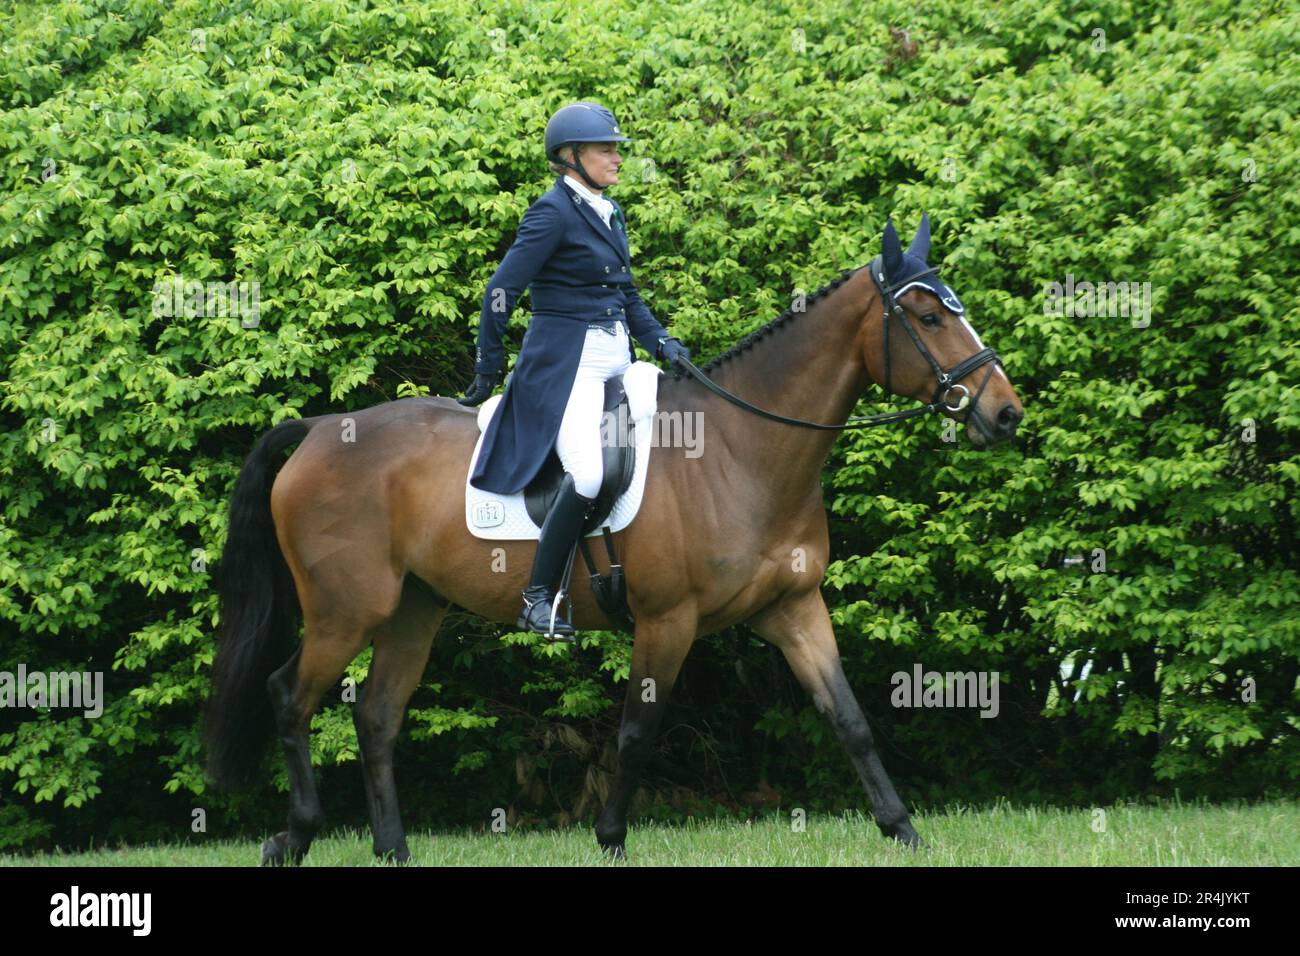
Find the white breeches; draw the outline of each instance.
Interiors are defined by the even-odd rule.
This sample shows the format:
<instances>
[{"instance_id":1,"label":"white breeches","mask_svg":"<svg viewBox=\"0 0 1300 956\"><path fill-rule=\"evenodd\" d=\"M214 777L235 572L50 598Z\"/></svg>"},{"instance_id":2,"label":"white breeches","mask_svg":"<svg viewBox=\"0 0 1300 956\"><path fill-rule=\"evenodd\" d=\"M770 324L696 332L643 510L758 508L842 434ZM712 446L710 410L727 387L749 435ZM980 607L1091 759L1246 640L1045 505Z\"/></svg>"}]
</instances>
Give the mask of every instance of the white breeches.
<instances>
[{"instance_id":1,"label":"white breeches","mask_svg":"<svg viewBox=\"0 0 1300 956\"><path fill-rule=\"evenodd\" d=\"M581 358L556 441L556 450L565 471L573 475L576 493L588 498L596 497L603 478L601 431L605 381L626 371L630 366L628 334L623 324L619 323L615 335L598 328L588 328Z\"/></svg>"}]
</instances>

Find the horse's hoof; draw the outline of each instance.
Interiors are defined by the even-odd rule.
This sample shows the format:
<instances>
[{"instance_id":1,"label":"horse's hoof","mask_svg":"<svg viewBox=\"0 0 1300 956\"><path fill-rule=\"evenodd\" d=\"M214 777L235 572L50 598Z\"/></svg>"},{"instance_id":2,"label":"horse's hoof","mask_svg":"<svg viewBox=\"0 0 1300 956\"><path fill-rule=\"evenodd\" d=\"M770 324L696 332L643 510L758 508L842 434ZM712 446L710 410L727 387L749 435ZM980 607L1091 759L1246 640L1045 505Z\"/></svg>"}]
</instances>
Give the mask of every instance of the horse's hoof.
<instances>
[{"instance_id":1,"label":"horse's hoof","mask_svg":"<svg viewBox=\"0 0 1300 956\"><path fill-rule=\"evenodd\" d=\"M261 865L266 866L296 866L301 863L305 851L293 849L290 845L288 831L282 831L263 843L261 849Z\"/></svg>"},{"instance_id":2,"label":"horse's hoof","mask_svg":"<svg viewBox=\"0 0 1300 956\"><path fill-rule=\"evenodd\" d=\"M264 842L261 847L261 866L278 866L285 865L287 853L287 831L282 831Z\"/></svg>"},{"instance_id":3,"label":"horse's hoof","mask_svg":"<svg viewBox=\"0 0 1300 956\"><path fill-rule=\"evenodd\" d=\"M621 843L602 843L601 846L606 855L612 860L625 861L626 855L625 844Z\"/></svg>"},{"instance_id":4,"label":"horse's hoof","mask_svg":"<svg viewBox=\"0 0 1300 956\"><path fill-rule=\"evenodd\" d=\"M927 848L928 846L910 824L903 824L895 827L890 831L886 831L885 835L903 844L914 851Z\"/></svg>"},{"instance_id":5,"label":"horse's hoof","mask_svg":"<svg viewBox=\"0 0 1300 956\"><path fill-rule=\"evenodd\" d=\"M407 846L403 846L396 848L382 851L376 848L374 852L379 862L384 864L393 865L402 865L407 864L410 860L410 854Z\"/></svg>"}]
</instances>

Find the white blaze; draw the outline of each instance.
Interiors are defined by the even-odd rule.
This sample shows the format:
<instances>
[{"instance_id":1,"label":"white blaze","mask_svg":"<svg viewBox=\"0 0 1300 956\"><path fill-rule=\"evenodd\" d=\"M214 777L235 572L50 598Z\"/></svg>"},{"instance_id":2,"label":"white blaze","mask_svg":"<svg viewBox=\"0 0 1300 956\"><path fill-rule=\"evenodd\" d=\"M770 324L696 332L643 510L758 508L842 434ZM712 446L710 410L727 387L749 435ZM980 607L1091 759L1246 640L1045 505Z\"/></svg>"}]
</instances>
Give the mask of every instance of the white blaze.
<instances>
[{"instance_id":1,"label":"white blaze","mask_svg":"<svg viewBox=\"0 0 1300 956\"><path fill-rule=\"evenodd\" d=\"M977 350L982 350L984 346L980 338L963 314L963 316L959 316L960 321L970 334L975 342ZM994 364L995 373L1001 375L1008 385L1010 385L1009 380L1003 371L1000 364Z\"/></svg>"}]
</instances>

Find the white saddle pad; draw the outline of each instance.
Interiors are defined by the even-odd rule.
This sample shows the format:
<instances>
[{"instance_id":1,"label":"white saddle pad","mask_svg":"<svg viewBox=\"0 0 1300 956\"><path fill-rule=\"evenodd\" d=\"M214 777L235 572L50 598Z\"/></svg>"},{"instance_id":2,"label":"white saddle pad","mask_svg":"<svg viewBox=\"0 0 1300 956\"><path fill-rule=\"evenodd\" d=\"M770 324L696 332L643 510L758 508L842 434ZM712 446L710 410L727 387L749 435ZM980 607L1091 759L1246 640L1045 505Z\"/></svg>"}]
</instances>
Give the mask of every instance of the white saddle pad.
<instances>
[{"instance_id":1,"label":"white saddle pad","mask_svg":"<svg viewBox=\"0 0 1300 956\"><path fill-rule=\"evenodd\" d=\"M661 370L651 362L635 361L623 375L630 416L635 424L635 470L628 490L615 501L613 508L603 525L615 533L630 524L639 509L643 493L651 444L653 419L657 408L657 387ZM472 487L467 477L465 488L465 514L468 530L478 538L494 540L538 540L541 531L528 515L523 492L503 495ZM479 436L469 465L469 475L473 474L482 446L484 433L501 400L502 395L494 395L481 405L478 415ZM588 537L600 535L602 530L598 527Z\"/></svg>"}]
</instances>

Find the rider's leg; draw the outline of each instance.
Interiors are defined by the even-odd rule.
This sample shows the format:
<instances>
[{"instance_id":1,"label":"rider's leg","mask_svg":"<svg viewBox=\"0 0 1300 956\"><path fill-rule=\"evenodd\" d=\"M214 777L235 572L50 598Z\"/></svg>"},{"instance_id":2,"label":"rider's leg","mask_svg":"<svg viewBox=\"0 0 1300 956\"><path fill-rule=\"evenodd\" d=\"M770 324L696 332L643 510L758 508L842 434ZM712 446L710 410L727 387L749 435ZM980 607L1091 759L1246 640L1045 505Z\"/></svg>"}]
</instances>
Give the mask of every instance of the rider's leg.
<instances>
[{"instance_id":1,"label":"rider's leg","mask_svg":"<svg viewBox=\"0 0 1300 956\"><path fill-rule=\"evenodd\" d=\"M565 637L574 634L573 626L558 613L556 583L563 573L565 564L593 500L576 492L572 475L565 473L559 492L543 523L528 588L523 593L523 608L516 625L519 629Z\"/></svg>"},{"instance_id":2,"label":"rider's leg","mask_svg":"<svg viewBox=\"0 0 1300 956\"><path fill-rule=\"evenodd\" d=\"M523 630L567 636L574 634L574 628L559 615L555 587L602 481L603 467L600 432L605 380L628 367L626 333L616 336L594 329L589 331L580 363L556 440L556 451L566 472L557 497L543 524L528 589L523 594L523 607L516 626Z\"/></svg>"}]
</instances>

